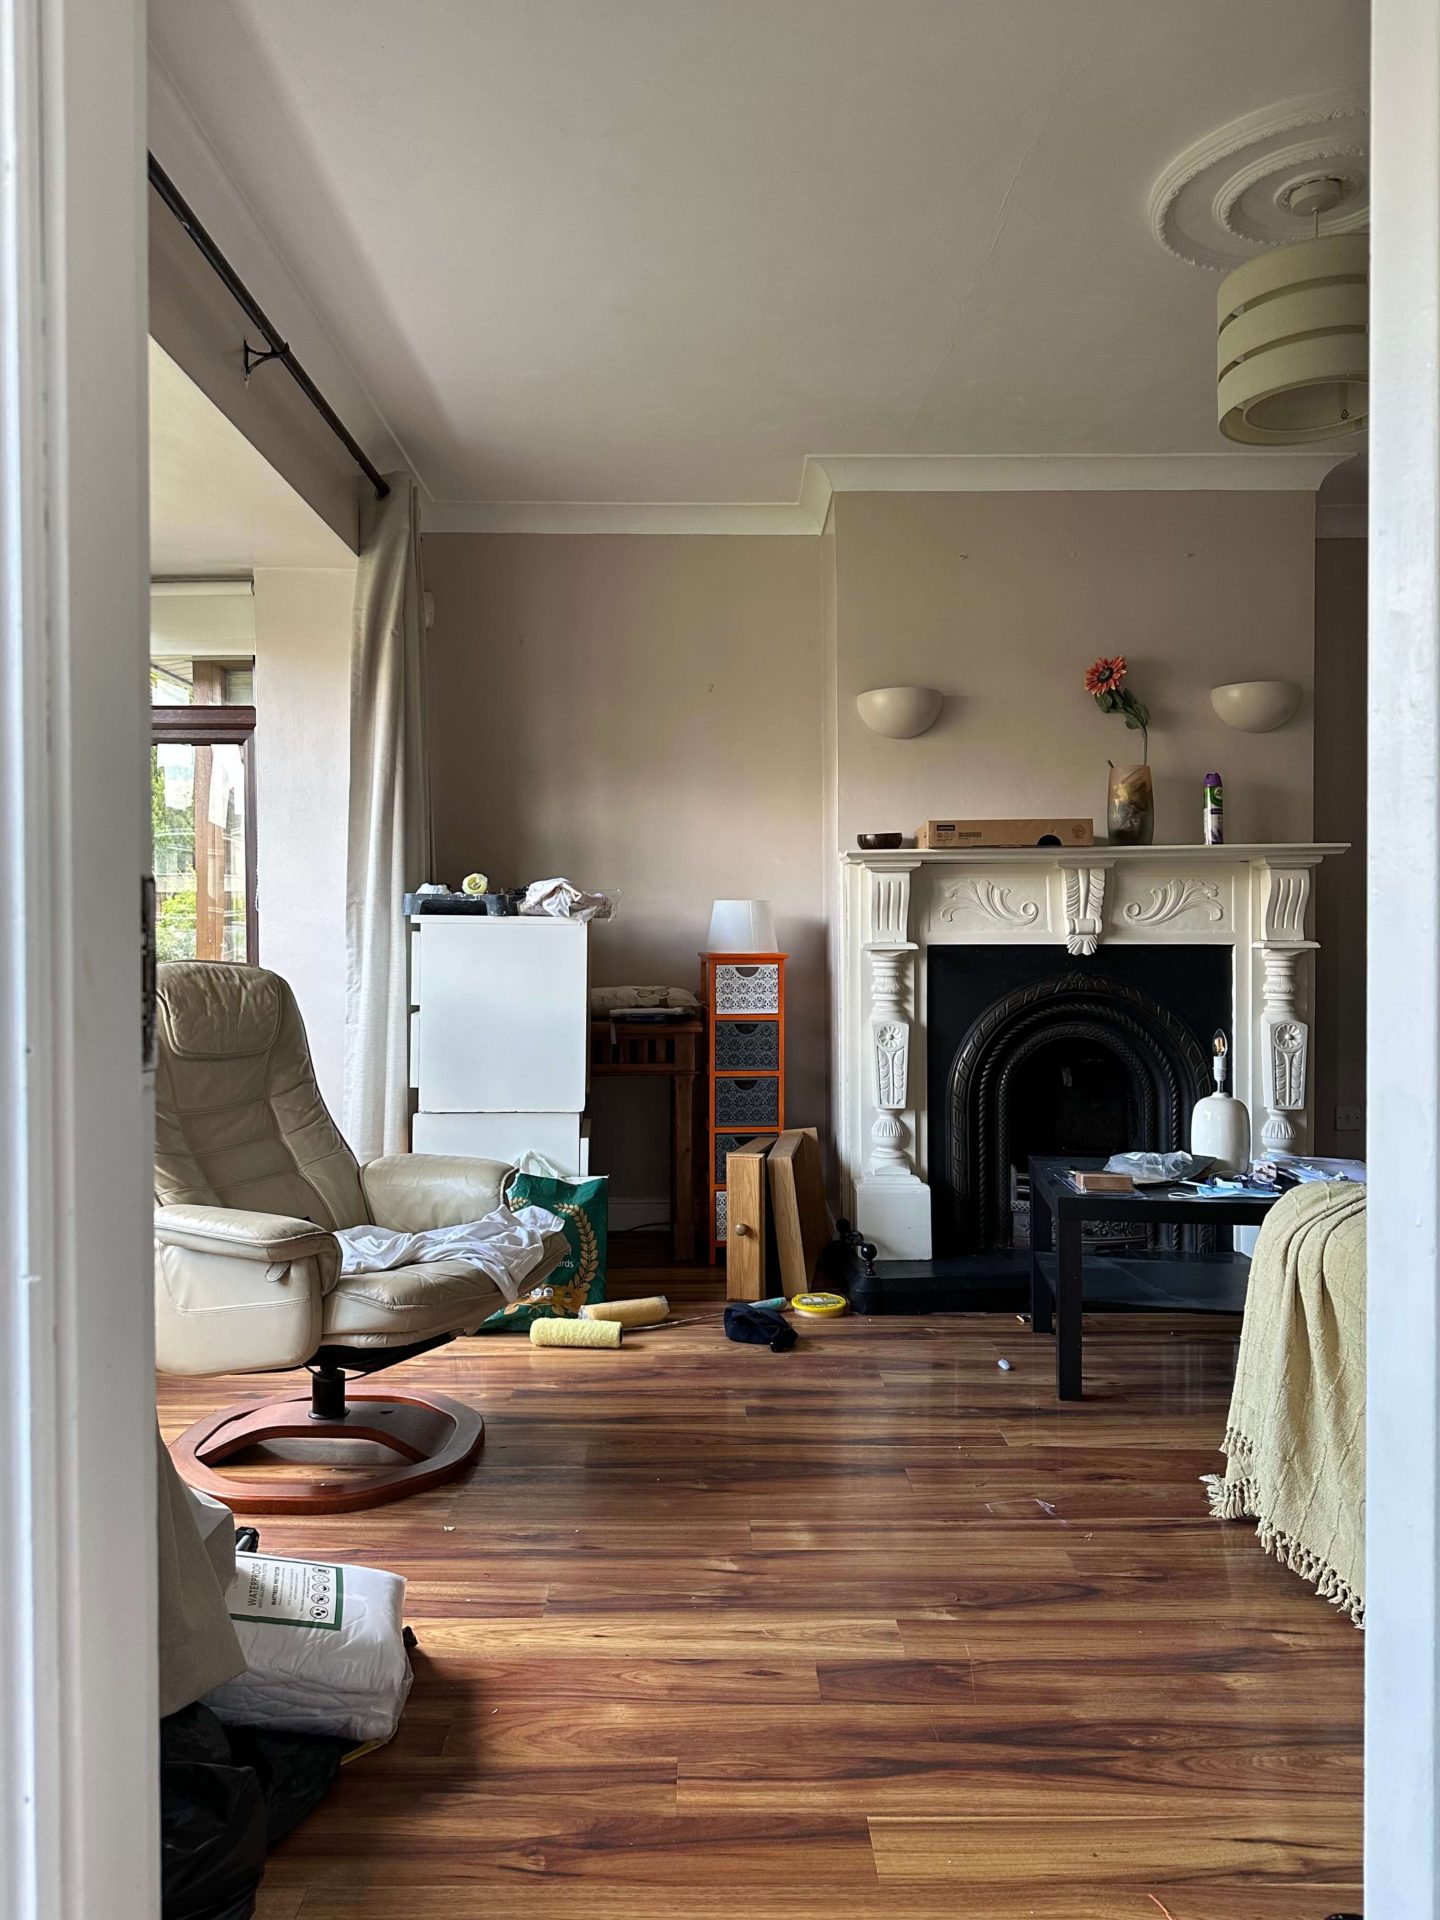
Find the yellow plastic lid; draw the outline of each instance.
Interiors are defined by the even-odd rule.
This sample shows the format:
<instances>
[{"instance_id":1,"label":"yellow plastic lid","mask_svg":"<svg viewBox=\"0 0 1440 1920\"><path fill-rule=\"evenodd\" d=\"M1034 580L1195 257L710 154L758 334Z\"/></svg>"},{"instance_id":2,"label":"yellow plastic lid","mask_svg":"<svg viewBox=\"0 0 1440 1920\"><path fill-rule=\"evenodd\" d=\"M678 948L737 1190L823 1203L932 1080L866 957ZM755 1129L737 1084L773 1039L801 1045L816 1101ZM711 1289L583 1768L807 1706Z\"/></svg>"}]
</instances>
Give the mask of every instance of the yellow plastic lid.
<instances>
[{"instance_id":1,"label":"yellow plastic lid","mask_svg":"<svg viewBox=\"0 0 1440 1920\"><path fill-rule=\"evenodd\" d=\"M815 1316L834 1316L844 1314L848 1309L848 1300L835 1292L821 1292L803 1293L791 1298L790 1307L798 1312Z\"/></svg>"}]
</instances>

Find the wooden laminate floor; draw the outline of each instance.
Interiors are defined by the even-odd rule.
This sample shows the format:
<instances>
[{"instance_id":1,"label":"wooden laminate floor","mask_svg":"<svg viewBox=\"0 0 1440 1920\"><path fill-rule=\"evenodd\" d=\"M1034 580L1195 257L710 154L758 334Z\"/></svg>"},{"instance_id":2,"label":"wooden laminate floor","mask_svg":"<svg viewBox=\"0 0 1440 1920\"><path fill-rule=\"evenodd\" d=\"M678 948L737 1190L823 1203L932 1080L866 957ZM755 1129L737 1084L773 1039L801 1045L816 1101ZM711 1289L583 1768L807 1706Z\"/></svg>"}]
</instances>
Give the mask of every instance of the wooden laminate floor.
<instances>
[{"instance_id":1,"label":"wooden laminate floor","mask_svg":"<svg viewBox=\"0 0 1440 1920\"><path fill-rule=\"evenodd\" d=\"M1051 1346L1007 1315L810 1323L789 1355L725 1342L711 1277L650 1269L625 1291L668 1290L684 1323L628 1337L618 1354L539 1351L513 1337L458 1342L404 1368L407 1378L474 1399L488 1417L486 1448L469 1479L371 1514L258 1523L272 1551L368 1561L404 1572L420 1648L411 1703L395 1743L346 1769L329 1801L273 1856L259 1912L270 1920L942 1920L1314 1920L1359 1903L1362 1636L1256 1546L1252 1528L1211 1522L1198 1476L1214 1469L1233 1362L1234 1322L1113 1315L1087 1321L1085 1403L1053 1401ZM264 1384L252 1379L161 1382L165 1431Z\"/></svg>"}]
</instances>

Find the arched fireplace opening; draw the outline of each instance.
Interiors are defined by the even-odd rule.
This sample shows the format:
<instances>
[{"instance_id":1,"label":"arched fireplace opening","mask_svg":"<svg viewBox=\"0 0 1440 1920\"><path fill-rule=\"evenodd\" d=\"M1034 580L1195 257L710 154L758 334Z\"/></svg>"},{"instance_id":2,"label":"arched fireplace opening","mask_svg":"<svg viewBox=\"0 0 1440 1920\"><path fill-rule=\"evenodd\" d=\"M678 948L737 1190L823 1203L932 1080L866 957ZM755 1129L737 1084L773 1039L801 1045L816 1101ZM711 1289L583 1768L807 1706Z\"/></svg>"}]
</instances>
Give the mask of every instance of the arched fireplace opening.
<instances>
[{"instance_id":1,"label":"arched fireplace opening","mask_svg":"<svg viewBox=\"0 0 1440 1920\"><path fill-rule=\"evenodd\" d=\"M943 1136L933 1167L937 1250L952 1254L1002 1254L1028 1247L1028 1161L1033 1154L1099 1155L1136 1148L1172 1150L1186 1146L1192 1104L1211 1087L1209 1038L1215 1026L1228 1024L1228 981L1212 978L1201 992L1184 982L1189 1018L1149 983L1098 967L1056 964L1052 954L1045 973L1009 984L962 1024L952 994L946 1040L943 986L939 1005L932 979L932 1022L946 1051L936 1105ZM1093 1238L1119 1252L1149 1245L1143 1230L1094 1228ZM972 991L984 976L971 959Z\"/></svg>"}]
</instances>

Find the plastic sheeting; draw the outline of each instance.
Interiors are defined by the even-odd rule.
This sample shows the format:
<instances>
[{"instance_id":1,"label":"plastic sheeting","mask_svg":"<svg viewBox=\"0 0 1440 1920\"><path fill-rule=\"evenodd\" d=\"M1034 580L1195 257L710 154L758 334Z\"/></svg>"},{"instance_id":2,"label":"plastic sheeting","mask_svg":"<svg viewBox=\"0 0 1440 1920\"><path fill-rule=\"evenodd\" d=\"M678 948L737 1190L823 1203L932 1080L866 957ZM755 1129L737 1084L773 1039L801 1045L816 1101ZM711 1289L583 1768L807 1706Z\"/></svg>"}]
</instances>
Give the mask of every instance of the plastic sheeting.
<instances>
[{"instance_id":1,"label":"plastic sheeting","mask_svg":"<svg viewBox=\"0 0 1440 1920\"><path fill-rule=\"evenodd\" d=\"M514 1213L504 1205L478 1221L410 1233L390 1231L367 1224L340 1230L334 1234L341 1248L341 1274L373 1272L443 1260L463 1259L491 1277L509 1302L515 1300L524 1281L541 1265L557 1234L564 1234L563 1220L539 1206L527 1206Z\"/></svg>"}]
</instances>

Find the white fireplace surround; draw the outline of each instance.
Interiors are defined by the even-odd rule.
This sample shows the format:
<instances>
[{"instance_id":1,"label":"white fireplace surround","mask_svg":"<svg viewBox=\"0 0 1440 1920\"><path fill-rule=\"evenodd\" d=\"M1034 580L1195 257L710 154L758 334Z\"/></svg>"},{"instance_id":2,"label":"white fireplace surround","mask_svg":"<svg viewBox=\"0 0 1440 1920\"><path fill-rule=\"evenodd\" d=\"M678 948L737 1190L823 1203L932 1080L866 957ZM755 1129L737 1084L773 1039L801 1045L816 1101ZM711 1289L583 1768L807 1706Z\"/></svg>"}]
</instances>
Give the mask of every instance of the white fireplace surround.
<instances>
[{"instance_id":1,"label":"white fireplace surround","mask_svg":"<svg viewBox=\"0 0 1440 1920\"><path fill-rule=\"evenodd\" d=\"M1311 1120L1309 1070L1316 942L1309 937L1311 874L1323 859L1346 852L1344 845L1288 845L1060 848L846 853L843 858L837 1041L838 1137L847 1211L883 1258L924 1259L931 1255L931 1198L928 1180L927 955L930 946L1053 946L1060 971L1067 956L1089 958L1107 946L1212 944L1234 951L1231 1086L1250 1106L1257 1153L1297 1153L1309 1148Z\"/></svg>"}]
</instances>

